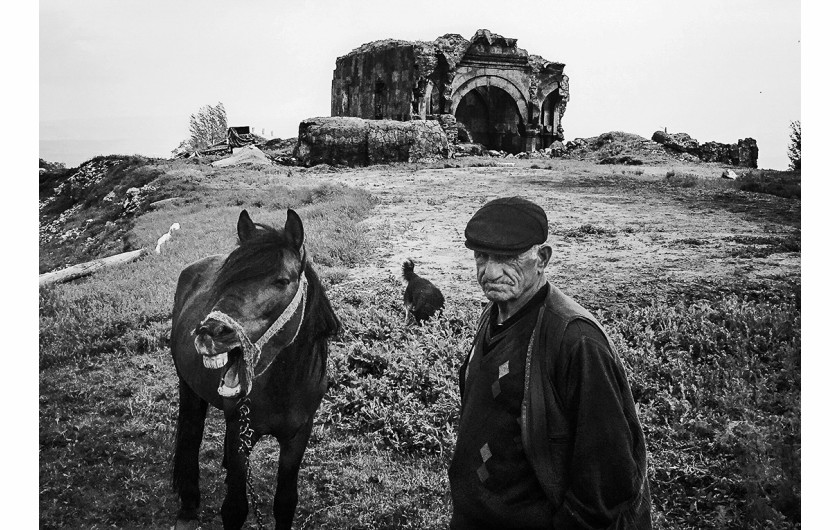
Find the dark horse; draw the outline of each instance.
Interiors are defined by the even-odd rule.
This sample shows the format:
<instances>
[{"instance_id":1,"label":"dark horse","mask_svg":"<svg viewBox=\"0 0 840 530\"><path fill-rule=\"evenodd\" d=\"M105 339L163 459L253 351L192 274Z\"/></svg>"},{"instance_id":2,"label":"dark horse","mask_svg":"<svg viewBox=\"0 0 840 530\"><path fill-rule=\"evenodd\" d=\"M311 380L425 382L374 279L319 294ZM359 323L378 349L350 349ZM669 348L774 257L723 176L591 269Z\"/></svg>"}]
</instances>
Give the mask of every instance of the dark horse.
<instances>
[{"instance_id":1,"label":"dark horse","mask_svg":"<svg viewBox=\"0 0 840 530\"><path fill-rule=\"evenodd\" d=\"M179 276L173 311L171 349L179 380L180 403L173 463L173 488L181 500L175 528L196 528L200 501L198 456L208 403L224 411L226 423L223 463L226 472L227 491L221 510L224 528L241 528L248 515L247 485L250 447L263 435L273 435L281 447L273 512L277 528L291 528L298 498L296 477L313 424L313 417L326 390L327 338L339 330L339 322L305 253L302 219L290 208L283 231L252 222L246 210L241 212L237 227L240 245L228 255L209 256L186 267Z\"/></svg>"}]
</instances>

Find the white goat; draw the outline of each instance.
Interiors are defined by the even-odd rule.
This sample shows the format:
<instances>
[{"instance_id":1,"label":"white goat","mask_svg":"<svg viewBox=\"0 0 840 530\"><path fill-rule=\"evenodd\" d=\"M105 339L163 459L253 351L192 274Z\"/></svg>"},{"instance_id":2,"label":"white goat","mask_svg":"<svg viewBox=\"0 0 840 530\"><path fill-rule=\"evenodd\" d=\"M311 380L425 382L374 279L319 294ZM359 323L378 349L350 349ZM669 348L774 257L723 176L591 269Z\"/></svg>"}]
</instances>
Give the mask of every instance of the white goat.
<instances>
[{"instance_id":1,"label":"white goat","mask_svg":"<svg viewBox=\"0 0 840 530\"><path fill-rule=\"evenodd\" d=\"M156 248L155 249L155 253L160 254L162 246L168 241L170 240L175 230L180 230L180 224L176 222L171 225L168 232L164 234L158 239Z\"/></svg>"}]
</instances>

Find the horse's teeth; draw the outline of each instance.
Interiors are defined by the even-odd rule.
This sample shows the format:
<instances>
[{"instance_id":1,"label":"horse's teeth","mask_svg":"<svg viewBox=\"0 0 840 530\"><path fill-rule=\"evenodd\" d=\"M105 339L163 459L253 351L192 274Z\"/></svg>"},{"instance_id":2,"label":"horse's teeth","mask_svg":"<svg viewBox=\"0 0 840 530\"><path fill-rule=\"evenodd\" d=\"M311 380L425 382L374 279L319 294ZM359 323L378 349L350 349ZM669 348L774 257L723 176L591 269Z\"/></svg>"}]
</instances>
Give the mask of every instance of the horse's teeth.
<instances>
[{"instance_id":1,"label":"horse's teeth","mask_svg":"<svg viewBox=\"0 0 840 530\"><path fill-rule=\"evenodd\" d=\"M218 393L223 397L229 397L227 398L235 397L239 394L240 390L240 384L235 387L228 387L224 385L220 385L218 389Z\"/></svg>"},{"instance_id":2,"label":"horse's teeth","mask_svg":"<svg viewBox=\"0 0 840 530\"><path fill-rule=\"evenodd\" d=\"M214 356L204 356L202 357L205 368L212 369L216 369L224 367L228 360L228 353L222 353Z\"/></svg>"}]
</instances>

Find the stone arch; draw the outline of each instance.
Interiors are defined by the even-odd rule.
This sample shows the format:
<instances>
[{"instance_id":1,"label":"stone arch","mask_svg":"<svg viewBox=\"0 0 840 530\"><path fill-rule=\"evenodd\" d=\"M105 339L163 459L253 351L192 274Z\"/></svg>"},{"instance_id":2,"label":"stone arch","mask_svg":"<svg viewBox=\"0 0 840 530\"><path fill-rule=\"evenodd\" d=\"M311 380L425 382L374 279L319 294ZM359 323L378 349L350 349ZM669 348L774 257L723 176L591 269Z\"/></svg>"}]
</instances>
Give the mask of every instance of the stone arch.
<instances>
[{"instance_id":1,"label":"stone arch","mask_svg":"<svg viewBox=\"0 0 840 530\"><path fill-rule=\"evenodd\" d=\"M451 111L454 116L462 98L472 90L481 86L492 86L500 89L508 93L512 98L518 109L522 121L527 122L529 115L527 105L528 98L523 93L516 85L507 79L499 76L487 75L480 75L467 80L452 92L451 105Z\"/></svg>"},{"instance_id":2,"label":"stone arch","mask_svg":"<svg viewBox=\"0 0 840 530\"><path fill-rule=\"evenodd\" d=\"M522 119L518 105L509 92L493 85L480 84L464 94L455 110L455 115L459 132L459 140L461 131L474 142L479 143L490 149L502 150L514 153L521 152L525 146L525 125Z\"/></svg>"}]
</instances>

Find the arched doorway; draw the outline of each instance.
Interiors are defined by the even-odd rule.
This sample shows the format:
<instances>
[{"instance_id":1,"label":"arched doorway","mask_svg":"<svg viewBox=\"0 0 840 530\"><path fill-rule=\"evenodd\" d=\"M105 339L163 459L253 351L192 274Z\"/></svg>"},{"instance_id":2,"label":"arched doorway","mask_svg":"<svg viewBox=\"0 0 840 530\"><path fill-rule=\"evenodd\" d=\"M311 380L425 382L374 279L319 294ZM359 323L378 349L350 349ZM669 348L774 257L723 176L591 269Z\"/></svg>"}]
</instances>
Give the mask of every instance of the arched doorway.
<instances>
[{"instance_id":1,"label":"arched doorway","mask_svg":"<svg viewBox=\"0 0 840 530\"><path fill-rule=\"evenodd\" d=\"M492 85L482 85L474 88L465 94L460 100L454 114L457 121L466 127L475 142L483 144L486 148L501 150L512 153L521 152L524 148L524 122L514 98L504 90Z\"/></svg>"}]
</instances>

